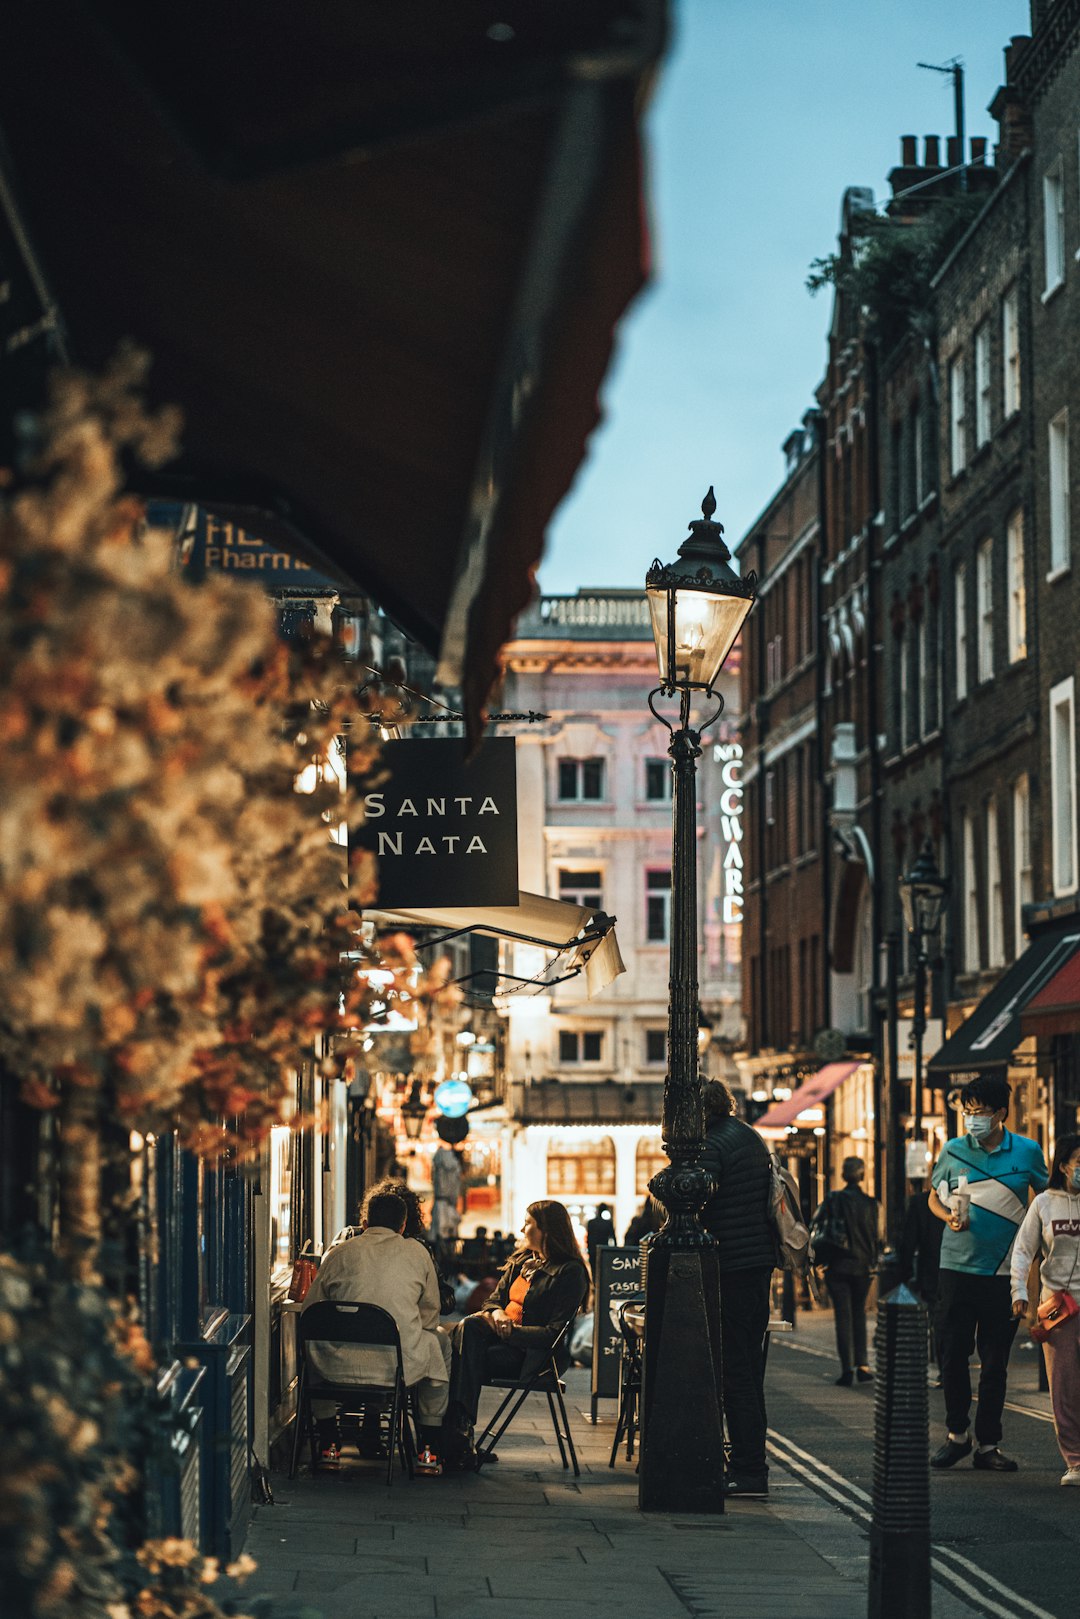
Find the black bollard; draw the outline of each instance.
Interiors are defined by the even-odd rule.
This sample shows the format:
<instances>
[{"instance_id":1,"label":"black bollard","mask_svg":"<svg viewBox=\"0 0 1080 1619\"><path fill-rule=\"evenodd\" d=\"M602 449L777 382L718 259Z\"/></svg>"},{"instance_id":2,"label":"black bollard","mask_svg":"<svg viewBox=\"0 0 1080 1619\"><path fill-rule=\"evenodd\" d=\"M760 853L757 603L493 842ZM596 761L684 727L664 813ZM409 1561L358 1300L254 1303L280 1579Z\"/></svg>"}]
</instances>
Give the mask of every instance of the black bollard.
<instances>
[{"instance_id":1,"label":"black bollard","mask_svg":"<svg viewBox=\"0 0 1080 1619\"><path fill-rule=\"evenodd\" d=\"M878 1303L873 1502L870 1542L869 1619L925 1619L931 1610L927 1363L927 1322L925 1306L903 1283Z\"/></svg>"}]
</instances>

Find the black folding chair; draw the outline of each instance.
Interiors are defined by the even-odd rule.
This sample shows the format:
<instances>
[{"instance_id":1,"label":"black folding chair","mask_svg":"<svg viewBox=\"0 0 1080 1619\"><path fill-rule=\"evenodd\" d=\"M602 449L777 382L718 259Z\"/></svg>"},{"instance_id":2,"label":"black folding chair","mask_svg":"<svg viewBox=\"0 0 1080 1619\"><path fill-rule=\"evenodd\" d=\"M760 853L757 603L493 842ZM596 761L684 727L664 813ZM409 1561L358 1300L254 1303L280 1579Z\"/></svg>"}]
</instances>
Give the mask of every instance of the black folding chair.
<instances>
[{"instance_id":1,"label":"black folding chair","mask_svg":"<svg viewBox=\"0 0 1080 1619\"><path fill-rule=\"evenodd\" d=\"M642 1373L642 1339L626 1321L624 1312L628 1306L640 1306L640 1298L626 1298L618 1308L618 1321L622 1339L620 1366L620 1403L615 1433L608 1467L614 1468L619 1445L625 1435L627 1461L632 1460L638 1426Z\"/></svg>"},{"instance_id":2,"label":"black folding chair","mask_svg":"<svg viewBox=\"0 0 1080 1619\"><path fill-rule=\"evenodd\" d=\"M414 1474L414 1445L407 1414L408 1392L405 1386L399 1332L393 1317L381 1308L367 1303L329 1300L316 1302L301 1312L298 1323L298 1346L300 1357L297 1412L289 1476L295 1477L304 1432L309 1437L312 1473L319 1471L317 1429L311 1408L313 1400L327 1400L354 1409L359 1405L390 1409L390 1418L386 1484L392 1484L396 1448L411 1479ZM309 1362L308 1349L312 1343L391 1349L396 1359L396 1370L390 1381L325 1380Z\"/></svg>"},{"instance_id":3,"label":"black folding chair","mask_svg":"<svg viewBox=\"0 0 1080 1619\"><path fill-rule=\"evenodd\" d=\"M488 1386L506 1391L505 1396L476 1444L475 1451L477 1471L486 1463L496 1459L495 1447L530 1394L535 1392L545 1394L564 1470L572 1464L575 1478L581 1474L569 1424L564 1398L565 1385L560 1374L568 1362L568 1353L562 1354L570 1325L569 1321L564 1326L553 1343L544 1362L527 1378L493 1378Z\"/></svg>"}]
</instances>

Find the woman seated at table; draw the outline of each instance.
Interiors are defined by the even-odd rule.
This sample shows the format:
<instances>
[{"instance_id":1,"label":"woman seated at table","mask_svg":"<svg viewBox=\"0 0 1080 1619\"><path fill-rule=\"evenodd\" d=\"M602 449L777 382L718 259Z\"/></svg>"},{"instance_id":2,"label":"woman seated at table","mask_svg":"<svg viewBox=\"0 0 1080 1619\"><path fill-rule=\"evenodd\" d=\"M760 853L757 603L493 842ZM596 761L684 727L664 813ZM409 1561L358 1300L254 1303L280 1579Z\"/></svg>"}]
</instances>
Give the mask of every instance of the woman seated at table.
<instances>
[{"instance_id":1,"label":"woman seated at table","mask_svg":"<svg viewBox=\"0 0 1080 1619\"><path fill-rule=\"evenodd\" d=\"M498 1285L479 1313L467 1317L452 1329L453 1357L449 1405L444 1425L446 1459L468 1466L472 1459L472 1439L482 1385L494 1378L527 1378L541 1368L560 1333L581 1308L589 1289L589 1273L578 1246L566 1207L557 1201L543 1200L530 1204L521 1231L521 1240L503 1269Z\"/></svg>"}]
</instances>

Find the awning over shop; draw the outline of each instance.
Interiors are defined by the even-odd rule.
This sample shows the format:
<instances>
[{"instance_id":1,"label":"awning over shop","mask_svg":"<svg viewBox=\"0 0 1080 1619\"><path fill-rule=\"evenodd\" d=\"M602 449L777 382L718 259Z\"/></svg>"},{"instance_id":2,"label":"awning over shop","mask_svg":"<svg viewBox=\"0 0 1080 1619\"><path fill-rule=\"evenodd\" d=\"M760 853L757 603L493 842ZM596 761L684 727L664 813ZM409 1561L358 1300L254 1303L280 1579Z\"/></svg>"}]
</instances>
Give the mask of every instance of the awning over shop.
<instances>
[{"instance_id":1,"label":"awning over shop","mask_svg":"<svg viewBox=\"0 0 1080 1619\"><path fill-rule=\"evenodd\" d=\"M1026 1032L1043 1032L1027 1026L1027 1013L1062 971L1072 963L1080 944L1080 925L1073 921L1032 937L1031 942L928 1063L930 1082L942 1086L958 1084L989 1071L1004 1071L1017 1044Z\"/></svg>"},{"instance_id":2,"label":"awning over shop","mask_svg":"<svg viewBox=\"0 0 1080 1619\"><path fill-rule=\"evenodd\" d=\"M476 932L514 942L531 944L553 952L554 960L542 977L523 981L541 987L584 974L589 999L595 997L625 970L615 932L615 919L603 913L543 896L522 892L517 906L481 908L439 908L366 913L408 929L440 929L444 939L457 934ZM500 980L511 979L511 974L499 974Z\"/></svg>"},{"instance_id":3,"label":"awning over shop","mask_svg":"<svg viewBox=\"0 0 1080 1619\"><path fill-rule=\"evenodd\" d=\"M860 1065L859 1060L829 1063L796 1089L788 1099L774 1102L755 1123L755 1128L765 1129L786 1127L796 1123L804 1111L821 1108L826 1100Z\"/></svg>"},{"instance_id":4,"label":"awning over shop","mask_svg":"<svg viewBox=\"0 0 1080 1619\"><path fill-rule=\"evenodd\" d=\"M1050 1036L1080 1032L1080 947L1028 1003L1021 1016L1021 1029L1023 1034Z\"/></svg>"},{"instance_id":5,"label":"awning over shop","mask_svg":"<svg viewBox=\"0 0 1080 1619\"><path fill-rule=\"evenodd\" d=\"M548 521L581 463L619 319L648 274L638 117L664 40L666 0L327 0L314 7L277 0L190 0L182 6L148 7L129 0L16 0L0 14L0 273L13 276L21 346L99 368L128 337L152 354L151 397L184 410L183 457L155 474L137 472L143 492L194 502L369 594L440 659L443 684L461 684L474 726L511 621L528 600Z\"/></svg>"},{"instance_id":6,"label":"awning over shop","mask_svg":"<svg viewBox=\"0 0 1080 1619\"><path fill-rule=\"evenodd\" d=\"M623 1084L613 1080L561 1082L552 1078L514 1087L513 1116L517 1122L532 1125L612 1127L623 1124L654 1124L659 1131L663 1101L663 1082Z\"/></svg>"}]
</instances>

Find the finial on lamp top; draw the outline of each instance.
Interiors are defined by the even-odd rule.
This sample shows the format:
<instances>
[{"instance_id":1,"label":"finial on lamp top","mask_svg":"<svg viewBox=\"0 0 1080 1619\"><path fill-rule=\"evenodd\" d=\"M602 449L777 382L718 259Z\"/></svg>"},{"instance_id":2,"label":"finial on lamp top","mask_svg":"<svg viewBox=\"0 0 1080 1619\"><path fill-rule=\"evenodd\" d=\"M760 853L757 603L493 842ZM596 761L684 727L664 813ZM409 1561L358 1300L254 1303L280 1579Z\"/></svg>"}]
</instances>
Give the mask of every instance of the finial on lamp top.
<instances>
[{"instance_id":1,"label":"finial on lamp top","mask_svg":"<svg viewBox=\"0 0 1080 1619\"><path fill-rule=\"evenodd\" d=\"M706 521L711 521L716 509L716 501L714 491L714 487L710 485L708 491L701 504L701 510Z\"/></svg>"}]
</instances>

